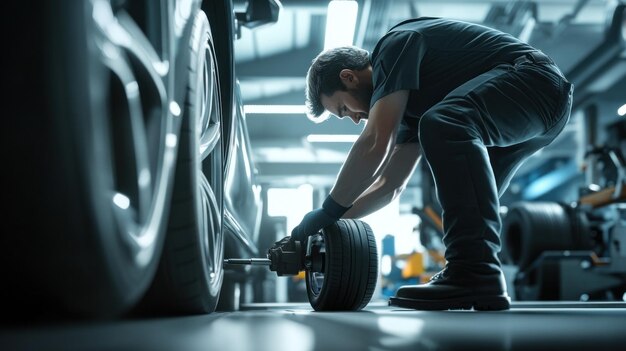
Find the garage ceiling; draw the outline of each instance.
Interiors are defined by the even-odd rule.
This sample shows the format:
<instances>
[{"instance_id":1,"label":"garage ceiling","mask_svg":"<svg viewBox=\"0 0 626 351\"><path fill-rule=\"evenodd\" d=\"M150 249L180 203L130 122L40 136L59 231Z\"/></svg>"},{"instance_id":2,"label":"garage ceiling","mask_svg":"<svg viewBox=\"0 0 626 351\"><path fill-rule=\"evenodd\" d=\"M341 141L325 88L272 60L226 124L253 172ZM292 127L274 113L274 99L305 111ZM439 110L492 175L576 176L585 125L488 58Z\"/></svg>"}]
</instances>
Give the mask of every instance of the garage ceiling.
<instances>
[{"instance_id":1,"label":"garage ceiling","mask_svg":"<svg viewBox=\"0 0 626 351\"><path fill-rule=\"evenodd\" d=\"M354 44L368 50L372 49L378 39L393 25L405 19L420 16L448 17L493 26L525 39L552 56L566 74L601 42L616 1L594 0L583 1L569 0L519 1L491 0L358 0L359 9ZM282 0L283 8L277 23L253 30L242 29L241 38L235 42L236 75L240 81L244 103L255 105L304 105L305 74L311 61L323 48L328 0ZM306 182L323 186L332 184L351 144L347 143L310 143L305 138L311 134L358 134L363 127L346 120L331 119L324 123L316 124L308 120L304 114L267 114L247 113L248 126L260 180L276 186L298 185ZM550 158L550 152L561 154L565 151L571 152L575 138L562 138L567 141L541 156ZM242 9L245 2L235 1L235 9ZM624 85L624 70L618 70L620 81ZM624 66L624 56L620 62Z\"/></svg>"}]
</instances>

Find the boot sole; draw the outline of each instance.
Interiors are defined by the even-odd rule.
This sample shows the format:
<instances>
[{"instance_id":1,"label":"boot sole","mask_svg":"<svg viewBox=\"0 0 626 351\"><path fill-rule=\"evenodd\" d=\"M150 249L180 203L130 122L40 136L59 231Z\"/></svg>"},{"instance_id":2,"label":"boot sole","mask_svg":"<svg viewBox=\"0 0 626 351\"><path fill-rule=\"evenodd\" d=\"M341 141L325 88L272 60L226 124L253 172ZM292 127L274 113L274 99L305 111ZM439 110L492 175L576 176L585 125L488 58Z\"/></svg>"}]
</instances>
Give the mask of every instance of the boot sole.
<instances>
[{"instance_id":1,"label":"boot sole","mask_svg":"<svg viewBox=\"0 0 626 351\"><path fill-rule=\"evenodd\" d=\"M487 311L508 310L510 307L510 298L505 295L492 295L488 296L474 296L451 299L435 300L424 300L404 298L394 297L390 298L388 305L419 310L469 310L473 308L474 310Z\"/></svg>"}]
</instances>

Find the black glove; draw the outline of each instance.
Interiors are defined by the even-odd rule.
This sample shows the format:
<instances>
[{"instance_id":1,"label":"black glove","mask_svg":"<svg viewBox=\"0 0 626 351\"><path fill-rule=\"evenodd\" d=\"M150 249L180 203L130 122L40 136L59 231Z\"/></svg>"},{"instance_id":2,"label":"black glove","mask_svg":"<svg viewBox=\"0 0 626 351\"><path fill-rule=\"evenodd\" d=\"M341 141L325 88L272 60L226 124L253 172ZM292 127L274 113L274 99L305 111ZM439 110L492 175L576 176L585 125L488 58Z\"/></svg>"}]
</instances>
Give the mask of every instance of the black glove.
<instances>
[{"instance_id":1,"label":"black glove","mask_svg":"<svg viewBox=\"0 0 626 351\"><path fill-rule=\"evenodd\" d=\"M292 230L291 237L303 243L306 243L306 238L311 235L315 234L324 228L334 223L341 218L341 216L351 207L344 207L339 204L329 195L323 203L322 208L314 210L306 214L299 225Z\"/></svg>"}]
</instances>

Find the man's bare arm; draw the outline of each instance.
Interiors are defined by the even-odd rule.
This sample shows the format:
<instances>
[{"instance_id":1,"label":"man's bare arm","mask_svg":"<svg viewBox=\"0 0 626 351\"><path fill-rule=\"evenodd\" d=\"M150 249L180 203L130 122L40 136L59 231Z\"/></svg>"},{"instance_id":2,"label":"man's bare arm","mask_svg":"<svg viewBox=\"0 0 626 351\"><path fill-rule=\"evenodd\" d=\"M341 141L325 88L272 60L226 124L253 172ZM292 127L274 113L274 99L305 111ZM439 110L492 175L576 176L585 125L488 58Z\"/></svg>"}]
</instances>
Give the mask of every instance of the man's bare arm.
<instances>
[{"instance_id":1,"label":"man's bare arm","mask_svg":"<svg viewBox=\"0 0 626 351\"><path fill-rule=\"evenodd\" d=\"M360 218L370 214L385 206L395 199L404 189L408 181L420 159L420 148L418 143L399 144L395 148L381 175L373 185L355 201L352 207L344 214L342 218Z\"/></svg>"},{"instance_id":2,"label":"man's bare arm","mask_svg":"<svg viewBox=\"0 0 626 351\"><path fill-rule=\"evenodd\" d=\"M380 169L384 165L386 158L390 155L395 143L396 134L404 113L408 99L409 91L403 90L389 94L377 101L370 111L366 127L352 147L330 194L333 199L342 206L348 207L354 203L357 198L373 184Z\"/></svg>"}]
</instances>

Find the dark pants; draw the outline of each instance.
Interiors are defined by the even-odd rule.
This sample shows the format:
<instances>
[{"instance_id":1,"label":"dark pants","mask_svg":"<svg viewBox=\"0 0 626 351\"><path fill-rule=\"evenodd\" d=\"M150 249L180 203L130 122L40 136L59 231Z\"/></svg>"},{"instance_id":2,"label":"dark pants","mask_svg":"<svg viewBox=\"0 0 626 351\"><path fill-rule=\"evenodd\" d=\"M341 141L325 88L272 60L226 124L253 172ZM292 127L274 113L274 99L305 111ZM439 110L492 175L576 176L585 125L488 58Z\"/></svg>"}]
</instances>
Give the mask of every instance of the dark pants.
<instances>
[{"instance_id":1,"label":"dark pants","mask_svg":"<svg viewBox=\"0 0 626 351\"><path fill-rule=\"evenodd\" d=\"M419 127L419 133L423 154L432 172L443 213L445 256L449 264L462 264L479 272L490 272L499 271L500 263L497 256L501 246L499 235L501 228L501 220L499 214L499 198L507 188L515 172L528 157L553 141L566 125L570 115L573 87L562 75L558 68L544 56L533 55L510 64L502 64L460 86L422 116Z\"/></svg>"}]
</instances>

